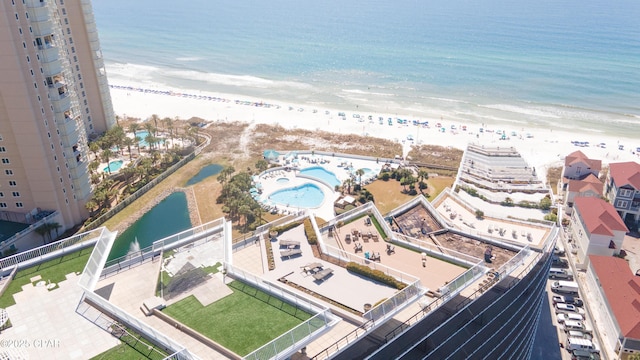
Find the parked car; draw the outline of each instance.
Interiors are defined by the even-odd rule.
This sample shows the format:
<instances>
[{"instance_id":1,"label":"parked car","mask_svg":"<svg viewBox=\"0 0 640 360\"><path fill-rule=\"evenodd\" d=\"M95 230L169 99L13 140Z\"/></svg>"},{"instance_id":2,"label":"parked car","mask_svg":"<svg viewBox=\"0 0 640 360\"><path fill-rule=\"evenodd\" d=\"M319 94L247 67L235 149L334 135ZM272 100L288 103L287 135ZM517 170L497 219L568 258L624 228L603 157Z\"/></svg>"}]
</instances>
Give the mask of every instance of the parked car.
<instances>
[{"instance_id":1,"label":"parked car","mask_svg":"<svg viewBox=\"0 0 640 360\"><path fill-rule=\"evenodd\" d=\"M567 337L582 338L590 340L594 337L593 336L589 331L585 330L571 330L567 332Z\"/></svg>"},{"instance_id":2,"label":"parked car","mask_svg":"<svg viewBox=\"0 0 640 360\"><path fill-rule=\"evenodd\" d=\"M556 279L572 281L573 280L573 276L572 272L566 269L558 268L551 268L549 272L549 278L552 279Z\"/></svg>"},{"instance_id":3,"label":"parked car","mask_svg":"<svg viewBox=\"0 0 640 360\"><path fill-rule=\"evenodd\" d=\"M560 313L556 315L556 319L558 323L563 323L566 321L576 321L580 322L584 320L584 316L580 314L576 313Z\"/></svg>"},{"instance_id":4,"label":"parked car","mask_svg":"<svg viewBox=\"0 0 640 360\"><path fill-rule=\"evenodd\" d=\"M556 245L554 249L553 254L559 257L565 255L565 251L563 247L560 245Z\"/></svg>"},{"instance_id":5,"label":"parked car","mask_svg":"<svg viewBox=\"0 0 640 360\"><path fill-rule=\"evenodd\" d=\"M556 314L561 313L577 313L581 315L584 315L585 313L584 309L580 308L577 307L571 304L561 303L556 303L555 306Z\"/></svg>"},{"instance_id":6,"label":"parked car","mask_svg":"<svg viewBox=\"0 0 640 360\"><path fill-rule=\"evenodd\" d=\"M583 302L580 298L572 296L564 295L565 296L554 295L552 299L554 304L559 303L571 304L578 307L583 307Z\"/></svg>"},{"instance_id":7,"label":"parked car","mask_svg":"<svg viewBox=\"0 0 640 360\"><path fill-rule=\"evenodd\" d=\"M568 260L557 256L554 256L552 259L551 266L555 268L568 268L569 266Z\"/></svg>"}]
</instances>

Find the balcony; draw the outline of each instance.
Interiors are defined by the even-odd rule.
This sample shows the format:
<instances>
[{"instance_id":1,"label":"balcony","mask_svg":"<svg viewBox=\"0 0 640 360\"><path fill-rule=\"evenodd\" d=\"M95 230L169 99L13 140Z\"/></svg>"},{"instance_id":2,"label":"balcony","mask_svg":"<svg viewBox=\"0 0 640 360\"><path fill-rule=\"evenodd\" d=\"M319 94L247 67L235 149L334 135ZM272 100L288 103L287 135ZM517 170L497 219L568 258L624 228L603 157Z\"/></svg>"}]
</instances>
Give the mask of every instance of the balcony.
<instances>
[{"instance_id":1,"label":"balcony","mask_svg":"<svg viewBox=\"0 0 640 360\"><path fill-rule=\"evenodd\" d=\"M73 160L69 162L69 168L71 176L73 180L80 179L88 179L87 172L88 172L87 163L86 161L76 162L78 161ZM71 163L75 163L73 167L72 168Z\"/></svg>"},{"instance_id":2,"label":"balcony","mask_svg":"<svg viewBox=\"0 0 640 360\"><path fill-rule=\"evenodd\" d=\"M68 126L60 127L59 125L61 139L64 147L70 147L78 143L79 137L76 127L75 122L69 122L72 123ZM63 133L63 129L65 130Z\"/></svg>"},{"instance_id":3,"label":"balcony","mask_svg":"<svg viewBox=\"0 0 640 360\"><path fill-rule=\"evenodd\" d=\"M49 62L43 62L42 65L44 75L48 76L52 76L60 74L63 70L62 63L57 57L57 54L55 56L55 60L53 60ZM57 49L56 52L57 53Z\"/></svg>"},{"instance_id":4,"label":"balcony","mask_svg":"<svg viewBox=\"0 0 640 360\"><path fill-rule=\"evenodd\" d=\"M48 17L45 19L31 19L31 27L35 36L42 36L49 35L54 33L54 25L52 21Z\"/></svg>"},{"instance_id":5,"label":"balcony","mask_svg":"<svg viewBox=\"0 0 640 360\"><path fill-rule=\"evenodd\" d=\"M27 8L40 8L45 7L46 9L46 0L25 0L25 4Z\"/></svg>"},{"instance_id":6,"label":"balcony","mask_svg":"<svg viewBox=\"0 0 640 360\"><path fill-rule=\"evenodd\" d=\"M71 105L71 101L70 96L59 96L50 91L52 104L54 108L54 112L61 113L63 113L70 109Z\"/></svg>"}]
</instances>

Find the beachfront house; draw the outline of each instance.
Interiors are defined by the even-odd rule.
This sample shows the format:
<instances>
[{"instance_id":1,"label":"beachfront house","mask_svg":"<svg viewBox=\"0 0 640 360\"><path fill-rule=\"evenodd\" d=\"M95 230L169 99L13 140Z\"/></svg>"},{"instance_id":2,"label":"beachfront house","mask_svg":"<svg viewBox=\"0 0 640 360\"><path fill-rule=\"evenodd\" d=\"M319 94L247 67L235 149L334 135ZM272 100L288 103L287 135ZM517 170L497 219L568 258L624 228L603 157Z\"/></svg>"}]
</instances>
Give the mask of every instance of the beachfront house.
<instances>
[{"instance_id":1,"label":"beachfront house","mask_svg":"<svg viewBox=\"0 0 640 360\"><path fill-rule=\"evenodd\" d=\"M626 260L615 257L592 255L589 259L589 263L586 280L591 293L589 300L590 307L600 309L598 323L601 334L606 332L607 336L601 337L602 347L612 349L619 355L636 353L640 352L640 306L640 277L634 275Z\"/></svg>"},{"instance_id":2,"label":"beachfront house","mask_svg":"<svg viewBox=\"0 0 640 360\"><path fill-rule=\"evenodd\" d=\"M619 254L621 249L623 240L628 230L628 229L611 204L599 198L593 197L577 197L574 201L574 209L571 219L571 231L570 238L577 253L577 259L576 266L584 270L588 265L589 255L597 255L610 256Z\"/></svg>"},{"instance_id":3,"label":"beachfront house","mask_svg":"<svg viewBox=\"0 0 640 360\"><path fill-rule=\"evenodd\" d=\"M640 164L633 162L622 162L620 163L612 163L609 165L610 169L606 179L605 196L615 208L619 215L632 229L636 230L640 221Z\"/></svg>"},{"instance_id":4,"label":"beachfront house","mask_svg":"<svg viewBox=\"0 0 640 360\"><path fill-rule=\"evenodd\" d=\"M570 180L581 180L585 178L590 174L593 174L598 179L602 166L601 160L592 159L588 158L585 154L580 151L575 151L565 157L565 160L562 171L562 181L557 185L562 188L557 189L559 193L565 190Z\"/></svg>"},{"instance_id":5,"label":"beachfront house","mask_svg":"<svg viewBox=\"0 0 640 360\"><path fill-rule=\"evenodd\" d=\"M603 193L603 184L596 176L590 173L583 180L569 180L564 195L564 208L567 215L571 214L573 209L574 199L578 197L601 197Z\"/></svg>"}]
</instances>

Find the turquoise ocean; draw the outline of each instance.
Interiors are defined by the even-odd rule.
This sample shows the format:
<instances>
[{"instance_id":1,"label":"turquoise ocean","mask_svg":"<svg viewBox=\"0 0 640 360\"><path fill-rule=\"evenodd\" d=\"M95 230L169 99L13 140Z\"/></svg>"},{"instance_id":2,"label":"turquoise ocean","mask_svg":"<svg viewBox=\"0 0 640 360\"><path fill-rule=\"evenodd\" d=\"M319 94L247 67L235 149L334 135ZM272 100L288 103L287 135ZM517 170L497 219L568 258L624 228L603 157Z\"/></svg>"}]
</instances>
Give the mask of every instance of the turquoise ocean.
<instances>
[{"instance_id":1,"label":"turquoise ocean","mask_svg":"<svg viewBox=\"0 0 640 360\"><path fill-rule=\"evenodd\" d=\"M407 0L385 1L326 0L322 1L192 0L181 2L162 0L95 0L93 5L110 83L121 85L138 84L148 86L202 90L256 97L260 99L361 112L397 113L412 118L508 125L515 127L553 127L625 137L640 136L640 5L637 0L541 0L431 1Z\"/></svg>"}]
</instances>

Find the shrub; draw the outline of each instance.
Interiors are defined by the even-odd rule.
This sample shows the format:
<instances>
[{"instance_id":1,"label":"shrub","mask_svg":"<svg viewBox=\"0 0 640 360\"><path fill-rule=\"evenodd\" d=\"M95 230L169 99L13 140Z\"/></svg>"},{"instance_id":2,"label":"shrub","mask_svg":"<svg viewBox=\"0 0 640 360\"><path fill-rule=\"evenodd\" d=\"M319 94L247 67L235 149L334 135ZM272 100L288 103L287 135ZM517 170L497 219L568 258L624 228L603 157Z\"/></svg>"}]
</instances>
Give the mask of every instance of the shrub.
<instances>
[{"instance_id":1,"label":"shrub","mask_svg":"<svg viewBox=\"0 0 640 360\"><path fill-rule=\"evenodd\" d=\"M270 271L275 269L275 262L273 253L272 248L271 240L269 238L265 243L266 252L267 252L268 263L268 267Z\"/></svg>"},{"instance_id":2,"label":"shrub","mask_svg":"<svg viewBox=\"0 0 640 360\"><path fill-rule=\"evenodd\" d=\"M417 195L417 190L414 188L413 188L408 191L408 195L413 196Z\"/></svg>"},{"instance_id":3,"label":"shrub","mask_svg":"<svg viewBox=\"0 0 640 360\"><path fill-rule=\"evenodd\" d=\"M384 172L380 177L383 181L389 181L390 177L389 173L388 172Z\"/></svg>"},{"instance_id":4,"label":"shrub","mask_svg":"<svg viewBox=\"0 0 640 360\"><path fill-rule=\"evenodd\" d=\"M543 210L549 210L552 204L552 202L549 196L548 195L541 199L539 204L539 208Z\"/></svg>"},{"instance_id":5,"label":"shrub","mask_svg":"<svg viewBox=\"0 0 640 360\"><path fill-rule=\"evenodd\" d=\"M310 219L306 218L304 221L304 228L305 234L310 245L314 245L317 244L317 237L312 225Z\"/></svg>"},{"instance_id":6,"label":"shrub","mask_svg":"<svg viewBox=\"0 0 640 360\"><path fill-rule=\"evenodd\" d=\"M279 226L270 228L272 229L269 230L272 231L278 232L278 234L280 234L291 229L296 227L303 223L299 221L295 221L297 222L293 222Z\"/></svg>"},{"instance_id":7,"label":"shrub","mask_svg":"<svg viewBox=\"0 0 640 360\"><path fill-rule=\"evenodd\" d=\"M553 214L554 213L550 213L544 216L544 218L545 220L553 222L557 222L557 215Z\"/></svg>"},{"instance_id":8,"label":"shrub","mask_svg":"<svg viewBox=\"0 0 640 360\"><path fill-rule=\"evenodd\" d=\"M480 219L484 218L484 212L481 210L476 210L475 212L476 218Z\"/></svg>"},{"instance_id":9,"label":"shrub","mask_svg":"<svg viewBox=\"0 0 640 360\"><path fill-rule=\"evenodd\" d=\"M399 290L403 290L407 285L401 282L379 270L374 270L369 267L365 265L361 265L354 262L350 262L346 264L346 269L351 272L365 276L374 280L390 286L394 287Z\"/></svg>"}]
</instances>

